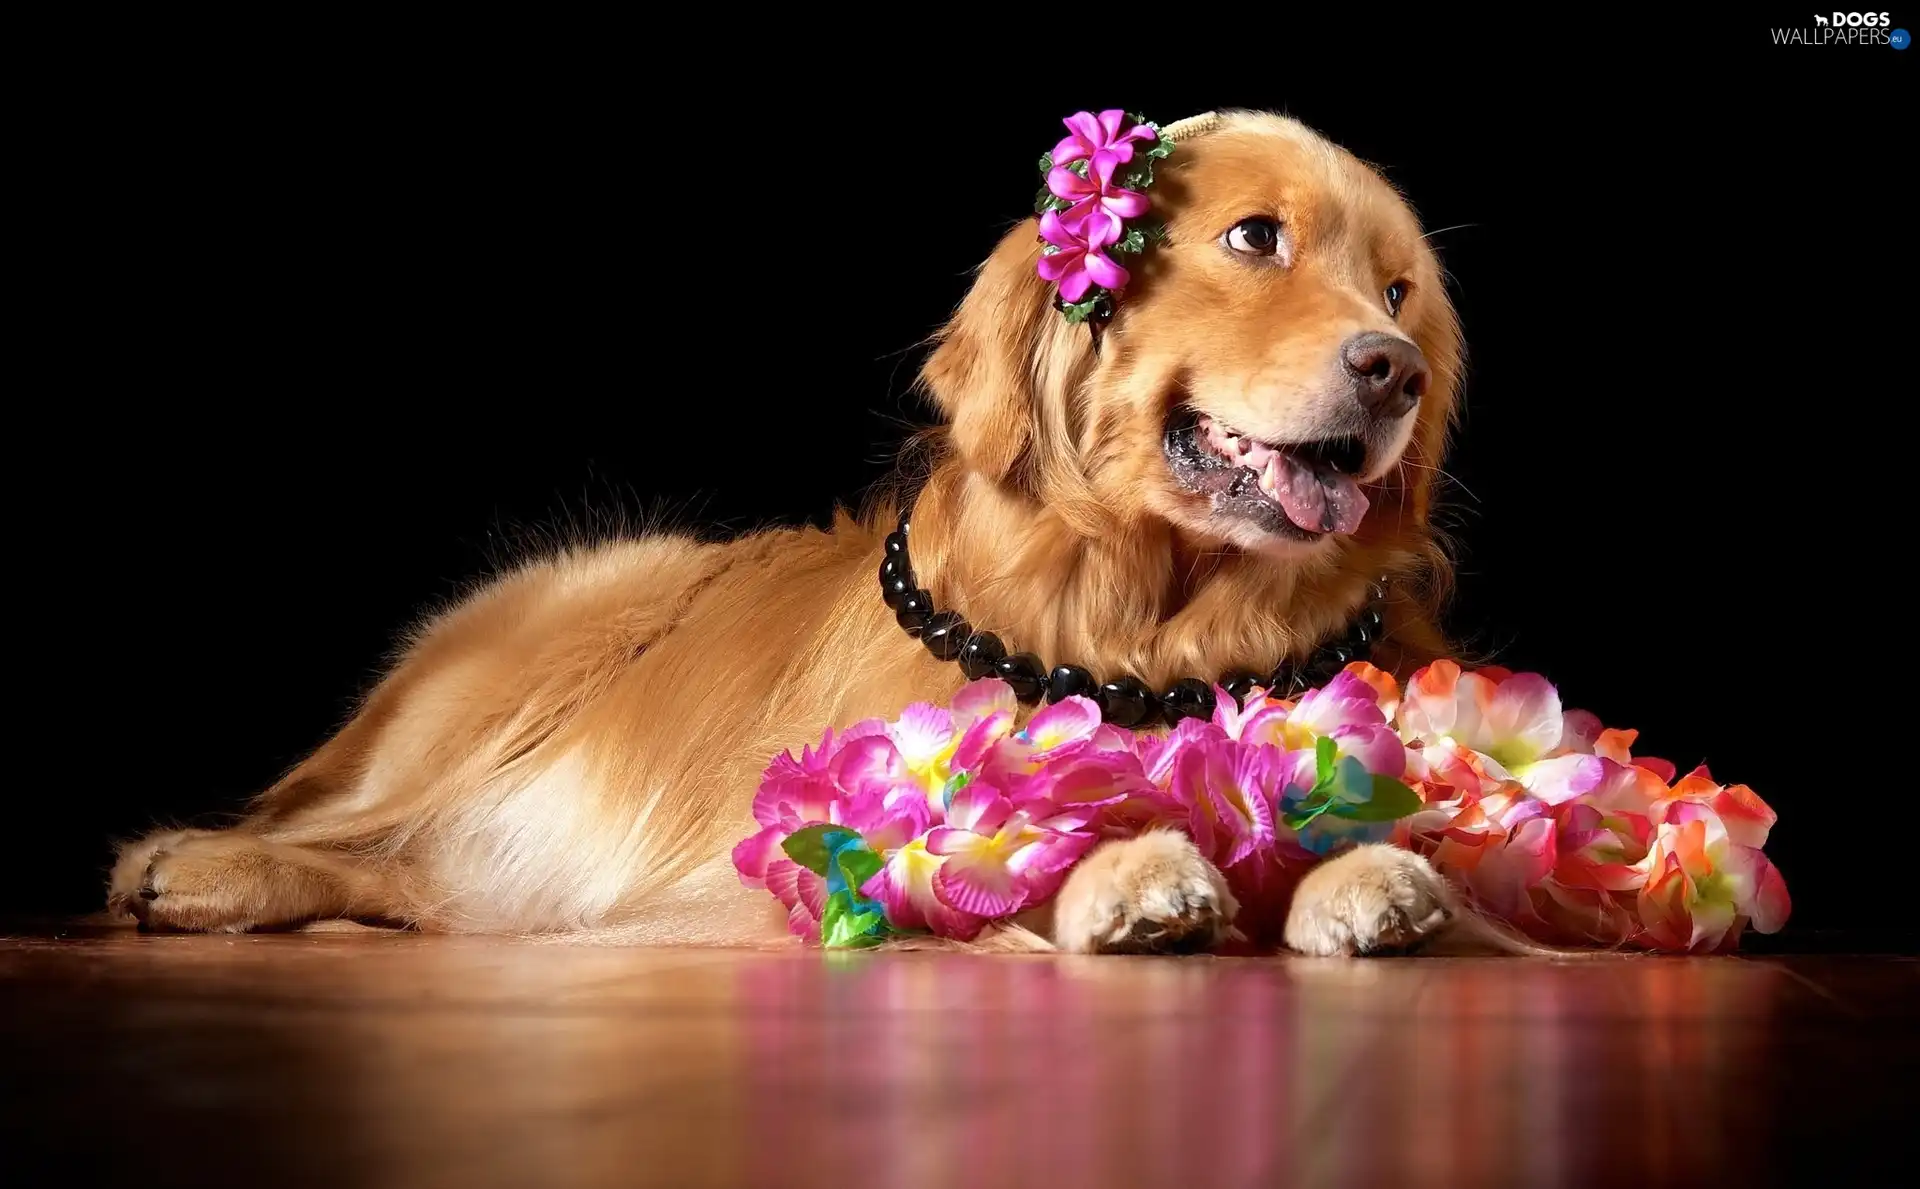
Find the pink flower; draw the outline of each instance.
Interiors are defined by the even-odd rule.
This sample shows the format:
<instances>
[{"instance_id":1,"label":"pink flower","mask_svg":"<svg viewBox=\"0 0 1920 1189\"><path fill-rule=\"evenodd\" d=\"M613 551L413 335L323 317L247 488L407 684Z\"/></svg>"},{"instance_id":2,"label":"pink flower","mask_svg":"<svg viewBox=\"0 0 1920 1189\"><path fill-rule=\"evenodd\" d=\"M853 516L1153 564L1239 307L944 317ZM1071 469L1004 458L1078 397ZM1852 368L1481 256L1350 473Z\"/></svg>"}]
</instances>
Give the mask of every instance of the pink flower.
<instances>
[{"instance_id":1,"label":"pink flower","mask_svg":"<svg viewBox=\"0 0 1920 1189\"><path fill-rule=\"evenodd\" d=\"M1557 690L1539 674L1514 674L1491 668L1469 673L1445 659L1423 668L1410 679L1400 713L1403 735L1427 747L1429 767L1449 781L1518 780L1529 792L1550 804L1563 804L1595 788L1604 775L1600 757L1578 753L1560 754L1561 743L1568 735ZM1444 761L1433 753L1437 745L1450 745L1455 754ZM1576 724L1575 738L1588 723Z\"/></svg>"},{"instance_id":2,"label":"pink flower","mask_svg":"<svg viewBox=\"0 0 1920 1189\"><path fill-rule=\"evenodd\" d=\"M1039 772L1013 780L1009 797L1015 809L1026 812L1040 828L1064 832L1082 832L1098 828L1106 818L1108 809L1136 797L1149 796L1156 791L1145 775L1137 758L1130 752L1106 752L1090 750L1068 759L1046 765Z\"/></svg>"},{"instance_id":3,"label":"pink flower","mask_svg":"<svg viewBox=\"0 0 1920 1189\"><path fill-rule=\"evenodd\" d=\"M1257 687L1250 692L1243 703L1238 703L1223 687L1215 686L1215 710L1210 724L1228 738L1241 739L1250 727L1254 727L1268 716L1277 715L1283 720L1289 705L1283 701L1270 700L1267 690ZM1195 720L1183 719L1181 725Z\"/></svg>"},{"instance_id":4,"label":"pink flower","mask_svg":"<svg viewBox=\"0 0 1920 1189\"><path fill-rule=\"evenodd\" d=\"M768 867L763 886L774 894L788 911L788 926L791 934L817 943L821 938L821 919L827 897L825 881L821 876L784 857Z\"/></svg>"},{"instance_id":5,"label":"pink flower","mask_svg":"<svg viewBox=\"0 0 1920 1189\"><path fill-rule=\"evenodd\" d=\"M1040 256L1037 267L1041 278L1058 284L1061 296L1069 303L1080 301L1095 284L1115 292L1124 287L1130 279L1129 273L1105 254L1103 250L1117 240L1112 228L1102 220L1093 220L1086 238L1068 232L1057 211L1048 210L1040 218L1040 233L1045 241L1058 250Z\"/></svg>"},{"instance_id":6,"label":"pink flower","mask_svg":"<svg viewBox=\"0 0 1920 1189\"><path fill-rule=\"evenodd\" d=\"M1507 920L1523 926L1538 920L1531 893L1551 876L1558 860L1556 827L1551 817L1535 816L1522 821L1490 847L1466 879L1466 885L1476 902Z\"/></svg>"},{"instance_id":7,"label":"pink flower","mask_svg":"<svg viewBox=\"0 0 1920 1189\"><path fill-rule=\"evenodd\" d=\"M817 747L803 747L800 758L796 760L790 751L782 752L766 768L752 805L753 818L763 827L793 821L796 828L809 822L827 820L827 805L839 794L829 771L843 749L850 741L885 734L888 724L871 718L837 734L829 728Z\"/></svg>"},{"instance_id":8,"label":"pink flower","mask_svg":"<svg viewBox=\"0 0 1920 1189\"><path fill-rule=\"evenodd\" d=\"M1151 781L1164 788L1171 780L1174 768L1181 754L1189 749L1232 739L1213 722L1191 718L1184 718L1163 736L1146 736L1139 741L1139 753L1143 769Z\"/></svg>"},{"instance_id":9,"label":"pink flower","mask_svg":"<svg viewBox=\"0 0 1920 1189\"><path fill-rule=\"evenodd\" d=\"M1676 802L1696 803L1711 809L1735 844L1755 848L1763 847L1776 820L1775 812L1746 785L1722 786L1716 783L1705 766L1700 766L1679 781L1650 807L1650 811L1656 823L1674 819Z\"/></svg>"},{"instance_id":10,"label":"pink flower","mask_svg":"<svg viewBox=\"0 0 1920 1189\"><path fill-rule=\"evenodd\" d=\"M1223 740L1210 740L1183 750L1175 763L1169 790L1175 802L1189 807L1188 830L1196 845L1222 869L1232 867L1263 849L1271 849L1275 834L1275 808L1283 790L1282 772L1289 766L1283 753L1271 746L1239 744Z\"/></svg>"},{"instance_id":11,"label":"pink flower","mask_svg":"<svg viewBox=\"0 0 1920 1189\"><path fill-rule=\"evenodd\" d=\"M797 760L788 751L775 758L764 772L751 809L761 829L736 845L731 855L742 885L770 890L788 910L790 932L817 940L827 893L823 877L795 863L782 848L788 836L817 822L846 826L861 832L875 848L903 845L929 827L932 812L914 784L889 777L905 773L905 766L887 731L889 725L876 719L863 722L840 734L827 731L818 747L805 747Z\"/></svg>"},{"instance_id":12,"label":"pink flower","mask_svg":"<svg viewBox=\"0 0 1920 1189\"><path fill-rule=\"evenodd\" d=\"M1005 916L1052 896L1068 868L1093 844L1093 835L1061 833L1036 826L1030 812L1017 809L998 789L978 780L957 793L947 812L947 824L933 829L926 838L925 851L946 860L932 878L932 891L940 903L958 911L989 919Z\"/></svg>"},{"instance_id":13,"label":"pink flower","mask_svg":"<svg viewBox=\"0 0 1920 1189\"><path fill-rule=\"evenodd\" d=\"M1542 939L1574 944L1621 944L1631 941L1640 931L1636 910L1637 898L1647 879L1644 860L1653 837L1652 806L1667 790L1658 777L1647 769L1603 759L1604 778L1594 790L1552 810L1558 826L1556 865L1551 879L1545 882L1534 902L1552 929Z\"/></svg>"},{"instance_id":14,"label":"pink flower","mask_svg":"<svg viewBox=\"0 0 1920 1189\"><path fill-rule=\"evenodd\" d=\"M1120 129L1127 119L1124 110L1104 110L1096 116L1088 112L1079 112L1063 121L1071 134L1056 145L1052 153L1052 161L1057 166L1083 159L1098 161L1103 156L1118 163L1128 162L1133 158L1135 142L1151 142L1159 139L1153 129L1142 124L1136 124L1123 133Z\"/></svg>"},{"instance_id":15,"label":"pink flower","mask_svg":"<svg viewBox=\"0 0 1920 1189\"><path fill-rule=\"evenodd\" d=\"M949 710L925 703L910 704L892 724L881 724L878 732L893 743L892 753L872 746L838 762L858 767L839 776L846 789L909 784L919 789L936 813L942 806L946 785L955 772L972 767L986 747L1011 730L1017 704L1010 685L992 678L973 681L956 694Z\"/></svg>"},{"instance_id":16,"label":"pink flower","mask_svg":"<svg viewBox=\"0 0 1920 1189\"><path fill-rule=\"evenodd\" d=\"M1342 755L1356 756L1368 771L1398 779L1408 771L1408 752L1381 705L1383 691L1354 670L1340 672L1322 688L1307 691L1296 703L1269 699L1265 692L1252 693L1244 707L1236 709L1230 696L1217 692L1214 723L1221 733L1249 745L1269 745L1292 753L1289 783L1314 784L1314 742L1322 736L1333 739Z\"/></svg>"},{"instance_id":17,"label":"pink flower","mask_svg":"<svg viewBox=\"0 0 1920 1189\"><path fill-rule=\"evenodd\" d=\"M1134 754L1135 742L1131 734L1103 722L1097 705L1086 697L1071 697L1037 712L1022 731L1009 735L1011 720L989 738L977 739L971 736L956 759L980 778L1004 787L1048 767L1095 754Z\"/></svg>"},{"instance_id":18,"label":"pink flower","mask_svg":"<svg viewBox=\"0 0 1920 1189\"><path fill-rule=\"evenodd\" d=\"M1061 225L1072 235L1091 242L1096 228L1105 228L1104 243L1117 242L1124 235L1124 220L1147 214L1151 201L1143 194L1115 186L1112 176L1120 161L1105 153L1094 155L1086 177L1062 165L1057 165L1048 174L1047 185L1052 194L1073 204L1061 217Z\"/></svg>"},{"instance_id":19,"label":"pink flower","mask_svg":"<svg viewBox=\"0 0 1920 1189\"><path fill-rule=\"evenodd\" d=\"M882 903L890 924L899 929L926 929L939 936L965 941L976 937L986 918L950 907L935 894L934 884L945 860L928 852L926 838L916 838L892 853L879 873L861 889L862 895Z\"/></svg>"},{"instance_id":20,"label":"pink flower","mask_svg":"<svg viewBox=\"0 0 1920 1189\"><path fill-rule=\"evenodd\" d=\"M1311 748L1316 737L1332 736L1352 728L1368 729L1387 726L1389 721L1379 706L1377 691L1352 673L1342 671L1324 686L1304 693L1295 703L1269 701L1243 724L1240 737L1249 741L1269 743L1292 750Z\"/></svg>"},{"instance_id":21,"label":"pink flower","mask_svg":"<svg viewBox=\"0 0 1920 1189\"><path fill-rule=\"evenodd\" d=\"M1748 919L1760 933L1773 933L1783 926L1792 908L1785 883L1769 860L1756 848L1732 842L1726 827L1714 810L1696 801L1675 801L1666 820L1659 825L1643 864L1647 877L1637 905L1647 941L1661 949L1714 952L1732 949Z\"/></svg>"},{"instance_id":22,"label":"pink flower","mask_svg":"<svg viewBox=\"0 0 1920 1189\"><path fill-rule=\"evenodd\" d=\"M1668 761L1652 757L1635 757L1629 751L1639 732L1628 729L1605 728L1596 716L1587 711L1573 710L1565 712L1562 738L1559 748L1560 752L1596 755L1623 765L1635 765L1656 773L1663 782L1671 781L1675 774L1675 767Z\"/></svg>"},{"instance_id":23,"label":"pink flower","mask_svg":"<svg viewBox=\"0 0 1920 1189\"><path fill-rule=\"evenodd\" d=\"M793 909L798 892L780 864L795 866L780 847L788 835L812 823L833 821L844 798L830 772L847 742L885 732L885 723L872 719L838 735L829 728L818 747L804 747L798 760L788 751L777 756L765 770L751 808L760 830L734 847L733 860L744 886L775 890L769 876L781 872L782 902Z\"/></svg>"},{"instance_id":24,"label":"pink flower","mask_svg":"<svg viewBox=\"0 0 1920 1189\"><path fill-rule=\"evenodd\" d=\"M1393 676L1365 661L1354 661L1347 666L1344 673L1371 689L1377 705L1387 720L1393 720L1398 710L1401 697L1400 688Z\"/></svg>"},{"instance_id":25,"label":"pink flower","mask_svg":"<svg viewBox=\"0 0 1920 1189\"><path fill-rule=\"evenodd\" d=\"M1093 742L1100 733L1102 721L1098 705L1088 698L1075 696L1050 706L1034 715L1024 732L1033 750L1030 758L1032 762L1039 763L1070 754L1079 747Z\"/></svg>"},{"instance_id":26,"label":"pink flower","mask_svg":"<svg viewBox=\"0 0 1920 1189\"><path fill-rule=\"evenodd\" d=\"M1629 813L1609 814L1585 802L1562 806L1557 815L1559 864L1554 875L1565 886L1613 892L1637 891L1644 882L1645 874L1637 867L1648 850L1653 828L1647 817Z\"/></svg>"}]
</instances>

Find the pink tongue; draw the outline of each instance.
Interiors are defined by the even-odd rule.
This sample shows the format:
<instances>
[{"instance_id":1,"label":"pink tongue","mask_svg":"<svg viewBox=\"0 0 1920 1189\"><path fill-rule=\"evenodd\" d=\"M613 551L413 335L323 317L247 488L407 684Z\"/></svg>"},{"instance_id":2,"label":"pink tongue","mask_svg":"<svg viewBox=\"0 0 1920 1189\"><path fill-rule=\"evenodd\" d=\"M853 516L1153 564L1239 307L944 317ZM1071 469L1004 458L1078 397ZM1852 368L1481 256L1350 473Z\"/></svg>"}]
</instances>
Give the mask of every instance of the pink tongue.
<instances>
[{"instance_id":1,"label":"pink tongue","mask_svg":"<svg viewBox=\"0 0 1920 1189\"><path fill-rule=\"evenodd\" d=\"M1261 485L1280 505L1290 520L1297 526L1308 531L1350 534L1357 530L1370 503L1352 477L1332 471L1317 471L1277 451L1268 461Z\"/></svg>"}]
</instances>

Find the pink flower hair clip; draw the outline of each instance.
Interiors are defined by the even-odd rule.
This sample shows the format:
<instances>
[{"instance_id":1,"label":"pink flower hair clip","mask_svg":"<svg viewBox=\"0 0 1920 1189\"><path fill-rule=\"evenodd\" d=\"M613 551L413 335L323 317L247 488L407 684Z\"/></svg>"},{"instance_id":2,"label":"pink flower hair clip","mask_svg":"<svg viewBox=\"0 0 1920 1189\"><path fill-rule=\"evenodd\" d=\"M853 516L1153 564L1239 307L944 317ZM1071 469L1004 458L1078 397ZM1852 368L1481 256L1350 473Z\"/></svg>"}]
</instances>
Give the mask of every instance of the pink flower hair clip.
<instances>
[{"instance_id":1,"label":"pink flower hair clip","mask_svg":"<svg viewBox=\"0 0 1920 1189\"><path fill-rule=\"evenodd\" d=\"M1171 155L1174 144L1158 125L1116 109L1097 113L1079 112L1063 121L1069 132L1038 164L1045 183L1036 203L1044 246L1037 266L1040 277L1059 286L1058 306L1070 324L1091 320L1097 326L1112 316L1114 300L1131 277L1113 256L1137 254L1166 237L1162 225L1149 219L1150 201L1144 192L1153 185L1155 163Z\"/></svg>"}]
</instances>

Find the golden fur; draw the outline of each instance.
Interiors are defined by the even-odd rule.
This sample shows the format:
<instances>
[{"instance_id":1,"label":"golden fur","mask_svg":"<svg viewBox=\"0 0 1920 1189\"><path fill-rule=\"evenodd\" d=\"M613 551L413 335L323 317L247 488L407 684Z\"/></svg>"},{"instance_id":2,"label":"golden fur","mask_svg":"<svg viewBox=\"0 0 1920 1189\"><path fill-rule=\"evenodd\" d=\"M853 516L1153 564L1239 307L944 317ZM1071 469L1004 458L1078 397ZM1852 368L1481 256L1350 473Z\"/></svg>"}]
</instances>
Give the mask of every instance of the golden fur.
<instances>
[{"instance_id":1,"label":"golden fur","mask_svg":"<svg viewBox=\"0 0 1920 1189\"><path fill-rule=\"evenodd\" d=\"M912 509L912 555L922 586L1019 650L1163 683L1301 654L1349 621L1373 576L1395 576L1378 664L1404 673L1445 649L1430 612L1447 574L1428 522L1428 500L1453 413L1462 349L1438 265L1407 206L1373 170L1293 121L1235 112L1183 141L1152 195L1171 242L1140 256L1133 284L1099 340L1052 309L1031 218L1004 236L930 354L922 380L948 424L930 438ZM888 495L862 516L840 515L831 532L781 529L718 545L667 535L572 550L526 564L425 625L350 723L259 799L235 830L160 833L124 848L111 879L110 906L154 927L234 931L345 917L439 930L584 935L638 942L754 942L783 936L784 915L768 894L739 886L729 849L753 830L748 805L767 758L836 725L951 696L965 679L896 628L876 589L875 570L899 503ZM1219 527L1170 480L1160 446L1171 403L1183 399L1272 441L1323 419L1337 345L1363 329L1410 337L1430 365L1433 381L1368 490L1373 508L1356 536L1283 547ZM1229 931L1232 899L1199 853L1177 836L1111 846L1077 870L1039 931L1064 949L1114 949L1136 921L1176 917L1170 936ZM1417 934L1444 919L1445 887L1416 856L1373 850L1334 860L1302 886L1287 938L1314 953L1362 950L1379 937ZM1289 268L1252 268L1218 246L1225 228L1255 212L1282 218L1293 247ZM1397 320L1379 296L1395 278L1411 283Z\"/></svg>"}]
</instances>

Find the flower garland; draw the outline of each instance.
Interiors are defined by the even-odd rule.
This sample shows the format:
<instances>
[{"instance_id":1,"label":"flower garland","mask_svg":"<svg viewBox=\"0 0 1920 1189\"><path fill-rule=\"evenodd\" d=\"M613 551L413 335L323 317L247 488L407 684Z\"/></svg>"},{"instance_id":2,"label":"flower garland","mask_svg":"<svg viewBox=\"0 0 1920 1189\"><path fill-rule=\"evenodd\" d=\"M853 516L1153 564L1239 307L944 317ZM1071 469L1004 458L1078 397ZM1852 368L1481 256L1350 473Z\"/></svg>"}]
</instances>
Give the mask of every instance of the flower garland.
<instances>
[{"instance_id":1,"label":"flower garland","mask_svg":"<svg viewBox=\"0 0 1920 1189\"><path fill-rule=\"evenodd\" d=\"M1791 911L1785 881L1761 851L1776 815L1745 785L1722 786L1702 767L1677 780L1671 763L1630 754L1636 732L1605 728L1589 713L1563 710L1557 691L1541 676L1439 661L1414 674L1403 692L1390 675L1362 661L1292 702L1255 690L1242 705L1221 689L1211 719L1185 719L1164 736L1137 735L1103 723L1093 701L1075 696L1043 709L1019 730L1012 687L992 677L968 684L946 708L918 702L893 721L866 720L769 764L752 806L759 829L732 852L742 883L771 892L787 908L791 932L831 947L868 946L902 933L971 939L986 925L1053 897L1074 865L1098 842L1168 827L1186 832L1223 873L1242 909L1235 923L1255 943L1276 944L1293 884L1320 859L1354 843L1391 841L1425 854L1474 904L1543 942L1699 952L1732 950L1746 925L1777 932Z\"/></svg>"},{"instance_id":2,"label":"flower garland","mask_svg":"<svg viewBox=\"0 0 1920 1189\"><path fill-rule=\"evenodd\" d=\"M1144 220L1151 206L1144 191L1153 185L1155 163L1171 155L1174 145L1156 124L1116 109L1097 113L1079 112L1063 121L1070 133L1038 162L1044 184L1035 205L1043 247L1037 267L1040 277L1059 286L1059 306L1070 324L1111 316L1114 298L1130 281L1130 274L1110 254L1138 254L1166 237L1161 224Z\"/></svg>"}]
</instances>

